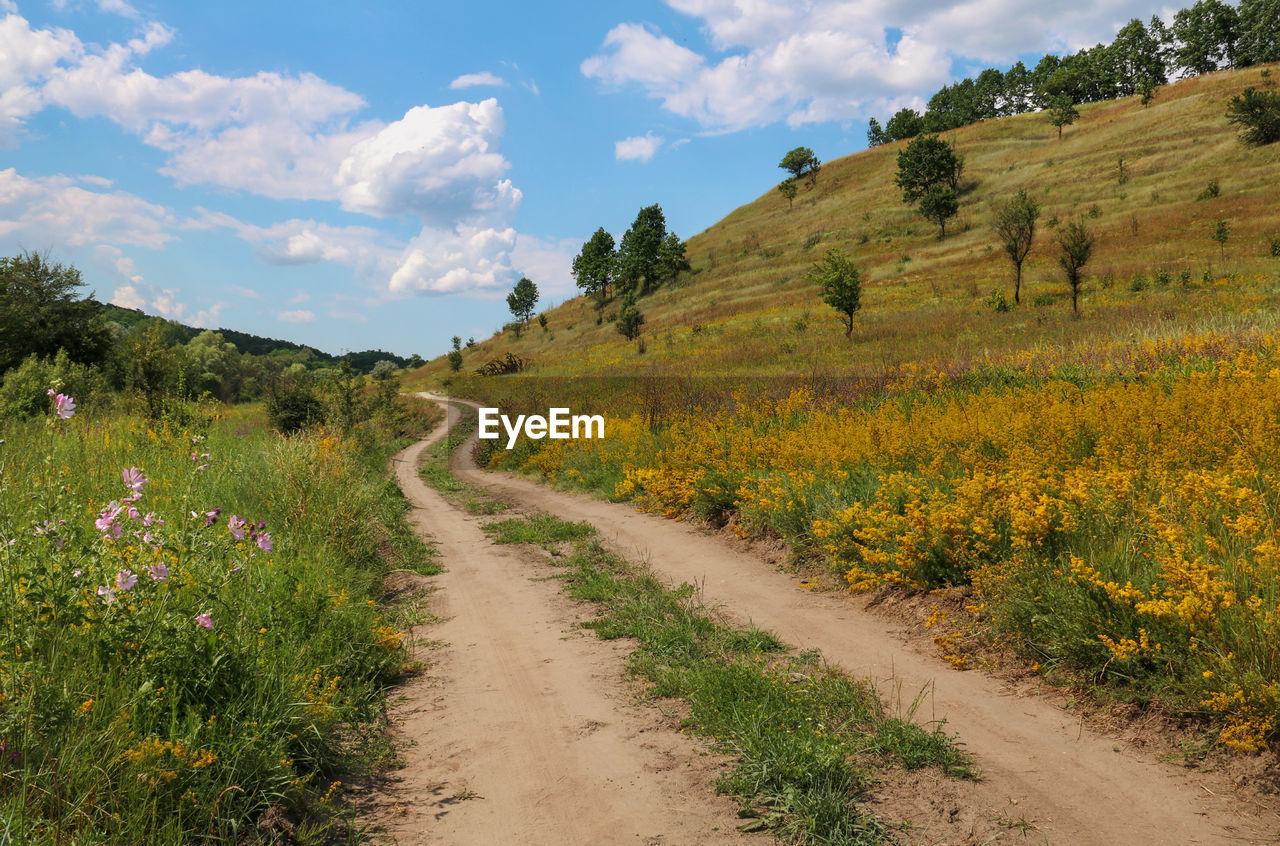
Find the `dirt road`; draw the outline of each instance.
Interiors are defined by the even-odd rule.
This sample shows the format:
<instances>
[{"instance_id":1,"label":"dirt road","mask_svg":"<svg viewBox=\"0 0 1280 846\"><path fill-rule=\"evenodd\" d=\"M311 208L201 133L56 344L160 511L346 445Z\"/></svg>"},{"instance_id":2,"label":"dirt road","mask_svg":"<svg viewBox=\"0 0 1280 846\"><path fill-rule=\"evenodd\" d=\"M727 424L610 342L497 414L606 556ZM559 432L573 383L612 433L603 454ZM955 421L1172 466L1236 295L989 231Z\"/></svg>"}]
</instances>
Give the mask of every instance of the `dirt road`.
<instances>
[{"instance_id":1,"label":"dirt road","mask_svg":"<svg viewBox=\"0 0 1280 846\"><path fill-rule=\"evenodd\" d=\"M692 527L617 504L560 492L509 475L478 471L465 448L456 453L454 471L468 481L496 489L507 498L573 521L589 521L624 556L644 558L663 577L700 584L706 602L771 631L793 646L819 649L826 659L859 676L875 679L889 698L909 702L923 689L930 694L916 719L946 719L946 727L979 762L985 778L965 800L982 806L964 811L1029 822L1035 829L1032 841L1062 844L1233 844L1280 842L1280 818L1275 809L1229 797L1213 777L1153 760L1083 726L1078 718L1039 698L1015 696L998 681L976 672L957 672L935 656L909 647L880 620L845 597L815 594L800 589L795 578ZM955 839L940 831L941 842L961 842L965 835L954 830Z\"/></svg>"},{"instance_id":2,"label":"dirt road","mask_svg":"<svg viewBox=\"0 0 1280 846\"><path fill-rule=\"evenodd\" d=\"M423 654L432 664L427 673L404 688L391 714L396 734L412 744L402 752L406 764L373 802L371 817L388 840L401 844L719 844L750 840L737 832L734 803L712 793L709 771L716 763L693 752L688 740L664 724L660 715L637 705L621 677L623 645L604 642L571 627L582 611L558 593L558 582L546 580L552 569L533 554L491 545L473 518L452 506L417 477L416 468L423 449L444 434L444 430L397 455L397 479L414 506L413 521L435 539L448 572L431 579L437 589L433 611L446 620L425 632L444 644Z\"/></svg>"}]
</instances>

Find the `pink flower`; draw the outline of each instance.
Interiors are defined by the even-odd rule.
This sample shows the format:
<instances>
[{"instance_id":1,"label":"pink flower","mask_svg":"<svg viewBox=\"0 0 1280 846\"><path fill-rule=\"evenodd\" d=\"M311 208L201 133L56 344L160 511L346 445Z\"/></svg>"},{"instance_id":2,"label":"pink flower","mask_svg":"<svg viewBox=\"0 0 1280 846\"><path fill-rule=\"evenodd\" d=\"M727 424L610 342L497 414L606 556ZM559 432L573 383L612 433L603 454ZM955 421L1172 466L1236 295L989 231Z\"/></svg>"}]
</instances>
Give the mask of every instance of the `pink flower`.
<instances>
[{"instance_id":1,"label":"pink flower","mask_svg":"<svg viewBox=\"0 0 1280 846\"><path fill-rule=\"evenodd\" d=\"M125 486L135 493L140 492L142 487L149 481L137 467L131 467L122 470L122 476Z\"/></svg>"},{"instance_id":2,"label":"pink flower","mask_svg":"<svg viewBox=\"0 0 1280 846\"><path fill-rule=\"evenodd\" d=\"M115 589L104 586L99 586L97 589L97 594L102 597L105 604L112 604L115 600Z\"/></svg>"},{"instance_id":3,"label":"pink flower","mask_svg":"<svg viewBox=\"0 0 1280 846\"><path fill-rule=\"evenodd\" d=\"M138 578L132 571L126 569L120 571L116 574L115 583L117 589L123 592L130 590L137 584Z\"/></svg>"},{"instance_id":4,"label":"pink flower","mask_svg":"<svg viewBox=\"0 0 1280 846\"><path fill-rule=\"evenodd\" d=\"M242 540L245 533L245 521L233 514L228 521L228 529L237 542Z\"/></svg>"},{"instance_id":5,"label":"pink flower","mask_svg":"<svg viewBox=\"0 0 1280 846\"><path fill-rule=\"evenodd\" d=\"M55 397L55 412L60 419L67 419L73 416L76 405L73 398L64 394L58 393Z\"/></svg>"},{"instance_id":6,"label":"pink flower","mask_svg":"<svg viewBox=\"0 0 1280 846\"><path fill-rule=\"evenodd\" d=\"M194 618L197 625L208 630L213 630L213 622L210 614L206 613L203 613L198 615Z\"/></svg>"},{"instance_id":7,"label":"pink flower","mask_svg":"<svg viewBox=\"0 0 1280 846\"><path fill-rule=\"evenodd\" d=\"M124 511L124 507L113 501L108 506L99 516L94 525L101 532L104 540L119 538L123 531L121 526L116 521L120 514Z\"/></svg>"},{"instance_id":8,"label":"pink flower","mask_svg":"<svg viewBox=\"0 0 1280 846\"><path fill-rule=\"evenodd\" d=\"M205 513L204 528L212 525L216 522L221 511L221 507L215 507L213 510Z\"/></svg>"},{"instance_id":9,"label":"pink flower","mask_svg":"<svg viewBox=\"0 0 1280 846\"><path fill-rule=\"evenodd\" d=\"M261 533L256 539L258 547L263 551L268 553L272 551L274 545L269 533Z\"/></svg>"},{"instance_id":10,"label":"pink flower","mask_svg":"<svg viewBox=\"0 0 1280 846\"><path fill-rule=\"evenodd\" d=\"M149 577L153 580L159 582L167 582L169 578L169 571L167 566L163 563L148 566Z\"/></svg>"}]
</instances>

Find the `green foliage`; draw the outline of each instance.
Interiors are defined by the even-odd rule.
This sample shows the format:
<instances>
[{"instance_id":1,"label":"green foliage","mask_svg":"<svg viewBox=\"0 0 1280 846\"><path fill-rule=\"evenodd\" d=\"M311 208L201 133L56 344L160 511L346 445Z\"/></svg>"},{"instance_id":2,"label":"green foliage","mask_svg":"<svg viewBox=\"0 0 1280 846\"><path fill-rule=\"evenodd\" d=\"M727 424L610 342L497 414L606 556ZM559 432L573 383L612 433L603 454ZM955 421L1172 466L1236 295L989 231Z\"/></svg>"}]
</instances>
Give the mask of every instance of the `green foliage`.
<instances>
[{"instance_id":1,"label":"green foliage","mask_svg":"<svg viewBox=\"0 0 1280 846\"><path fill-rule=\"evenodd\" d=\"M633 340L638 337L645 320L636 303L635 296L629 293L624 297L620 308L616 316L616 330L628 340Z\"/></svg>"},{"instance_id":2,"label":"green foliage","mask_svg":"<svg viewBox=\"0 0 1280 846\"><path fill-rule=\"evenodd\" d=\"M1068 283L1071 289L1073 313L1078 313L1078 295L1082 282L1081 270L1088 263L1097 238L1087 227L1083 218L1070 222L1058 232L1057 240L1060 251L1058 262L1066 274Z\"/></svg>"},{"instance_id":3,"label":"green foliage","mask_svg":"<svg viewBox=\"0 0 1280 846\"><path fill-rule=\"evenodd\" d=\"M526 277L522 277L516 284L511 294L507 295L507 303L512 316L521 324L527 323L531 318L539 298L539 294L536 284Z\"/></svg>"},{"instance_id":4,"label":"green foliage","mask_svg":"<svg viewBox=\"0 0 1280 846\"><path fill-rule=\"evenodd\" d=\"M1239 138L1245 143L1255 147L1280 141L1280 93L1272 91L1262 91L1249 87L1230 101L1227 112L1228 122L1241 128Z\"/></svg>"},{"instance_id":5,"label":"green foliage","mask_svg":"<svg viewBox=\"0 0 1280 846\"><path fill-rule=\"evenodd\" d=\"M1197 201L1203 201L1217 198L1220 194L1220 185L1218 179L1212 179L1206 186L1197 196Z\"/></svg>"},{"instance_id":6,"label":"green foliage","mask_svg":"<svg viewBox=\"0 0 1280 846\"><path fill-rule=\"evenodd\" d=\"M0 373L17 365L32 354L48 359L64 348L72 361L88 364L103 362L110 348L110 336L98 315L98 306L92 299L80 297L77 290L82 282L80 272L74 267L51 262L48 257L37 252L25 252L18 256L0 258Z\"/></svg>"},{"instance_id":7,"label":"green foliage","mask_svg":"<svg viewBox=\"0 0 1280 846\"><path fill-rule=\"evenodd\" d=\"M948 188L954 192L959 192L959 181L964 167L963 158L956 153L949 144L934 135L922 135L910 141L897 157L898 169L895 182L903 191L903 203L918 204L936 186Z\"/></svg>"},{"instance_id":8,"label":"green foliage","mask_svg":"<svg viewBox=\"0 0 1280 846\"><path fill-rule=\"evenodd\" d=\"M1010 311L1010 306L1003 293L997 289L992 291L990 295L984 300L984 304L993 311L997 313L1005 313Z\"/></svg>"},{"instance_id":9,"label":"green foliage","mask_svg":"<svg viewBox=\"0 0 1280 846\"><path fill-rule=\"evenodd\" d=\"M686 256L686 243L679 238L675 233L668 233L661 242L659 250L658 263L655 271L659 281L670 281L676 279L680 273L691 271L691 266Z\"/></svg>"},{"instance_id":10,"label":"green foliage","mask_svg":"<svg viewBox=\"0 0 1280 846\"><path fill-rule=\"evenodd\" d=\"M623 236L617 251L615 285L620 294L641 296L647 293L658 284L661 278L663 244L668 235L664 215L659 204L640 209L632 225Z\"/></svg>"},{"instance_id":11,"label":"green foliage","mask_svg":"<svg viewBox=\"0 0 1280 846\"><path fill-rule=\"evenodd\" d=\"M453 349L448 352L447 359L451 372L456 373L460 371L463 363L463 355L459 349Z\"/></svg>"},{"instance_id":12,"label":"green foliage","mask_svg":"<svg viewBox=\"0 0 1280 846\"><path fill-rule=\"evenodd\" d=\"M820 162L811 149L806 147L797 147L788 152L780 162L778 166L791 174L791 180L798 180L803 177L807 177L810 185L814 184L820 168Z\"/></svg>"},{"instance_id":13,"label":"green foliage","mask_svg":"<svg viewBox=\"0 0 1280 846\"><path fill-rule=\"evenodd\" d=\"M617 261L614 238L602 228L598 228L589 240L583 244L580 253L573 259L572 272L577 286L588 296L595 296L602 304L608 295L610 287L613 282Z\"/></svg>"},{"instance_id":14,"label":"green foliage","mask_svg":"<svg viewBox=\"0 0 1280 846\"><path fill-rule=\"evenodd\" d=\"M958 197L956 191L943 185L936 185L931 187L921 200L918 209L920 215L940 226L939 240L945 238L946 221L957 214L959 209Z\"/></svg>"},{"instance_id":15,"label":"green foliage","mask_svg":"<svg viewBox=\"0 0 1280 846\"><path fill-rule=\"evenodd\" d=\"M1064 127L1073 124L1079 119L1080 115L1075 103L1069 94L1062 93L1055 96L1049 101L1047 117L1048 122L1057 128L1059 141L1061 140Z\"/></svg>"},{"instance_id":16,"label":"green foliage","mask_svg":"<svg viewBox=\"0 0 1280 846\"><path fill-rule=\"evenodd\" d=\"M72 396L82 410L92 409L105 404L108 396L104 378L98 369L71 361L66 350L61 350L51 359L41 359L33 354L16 367L4 374L0 389L0 418L8 420L20 420L48 415L53 401L48 394L49 389Z\"/></svg>"},{"instance_id":17,"label":"green foliage","mask_svg":"<svg viewBox=\"0 0 1280 846\"><path fill-rule=\"evenodd\" d=\"M1211 238L1220 246L1220 257L1225 249L1225 245L1229 239L1231 228L1228 222L1224 218L1220 218L1215 221L1215 227Z\"/></svg>"},{"instance_id":18,"label":"green foliage","mask_svg":"<svg viewBox=\"0 0 1280 846\"><path fill-rule=\"evenodd\" d=\"M1270 256L1280 258L1280 237L1276 237L1271 240L1269 250Z\"/></svg>"},{"instance_id":19,"label":"green foliage","mask_svg":"<svg viewBox=\"0 0 1280 846\"><path fill-rule=\"evenodd\" d=\"M791 178L786 179L777 186L777 190L788 200L789 208L792 207L795 196L796 197L798 190L795 180Z\"/></svg>"},{"instance_id":20,"label":"green foliage","mask_svg":"<svg viewBox=\"0 0 1280 846\"><path fill-rule=\"evenodd\" d=\"M304 430L324 422L326 415L326 409L317 389L314 378L304 370L287 372L270 383L266 391L266 411L272 427L284 435Z\"/></svg>"},{"instance_id":21,"label":"green foliage","mask_svg":"<svg viewBox=\"0 0 1280 846\"><path fill-rule=\"evenodd\" d=\"M1280 61L1280 0L1241 0L1238 7L1240 36L1237 48L1236 66L1241 67Z\"/></svg>"},{"instance_id":22,"label":"green foliage","mask_svg":"<svg viewBox=\"0 0 1280 846\"><path fill-rule=\"evenodd\" d=\"M1021 189L997 208L993 225L1002 246L1015 268L1015 303L1020 303L1020 292L1023 266L1033 244L1036 225L1041 211L1038 203L1025 189Z\"/></svg>"},{"instance_id":23,"label":"green foliage","mask_svg":"<svg viewBox=\"0 0 1280 846\"><path fill-rule=\"evenodd\" d=\"M1175 16L1172 30L1178 45L1174 52L1174 62L1188 74L1202 74L1217 70L1234 62L1239 33L1239 17L1235 8L1218 0L1199 0L1192 8L1179 10Z\"/></svg>"},{"instance_id":24,"label":"green foliage","mask_svg":"<svg viewBox=\"0 0 1280 846\"><path fill-rule=\"evenodd\" d=\"M851 337L854 316L860 308L861 280L859 272L845 253L837 247L828 250L823 259L814 265L806 277L809 281L814 282L821 286L824 302L842 314L846 328L846 337Z\"/></svg>"}]
</instances>

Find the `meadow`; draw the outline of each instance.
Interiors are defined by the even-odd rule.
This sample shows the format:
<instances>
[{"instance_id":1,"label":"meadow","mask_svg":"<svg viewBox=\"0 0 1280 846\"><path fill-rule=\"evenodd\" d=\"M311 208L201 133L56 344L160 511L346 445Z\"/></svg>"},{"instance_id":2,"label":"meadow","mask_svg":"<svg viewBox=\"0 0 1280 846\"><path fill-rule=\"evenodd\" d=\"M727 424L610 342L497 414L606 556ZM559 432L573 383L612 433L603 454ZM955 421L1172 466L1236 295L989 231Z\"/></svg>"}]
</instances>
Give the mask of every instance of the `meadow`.
<instances>
[{"instance_id":1,"label":"meadow","mask_svg":"<svg viewBox=\"0 0 1280 846\"><path fill-rule=\"evenodd\" d=\"M331 842L354 832L333 806L343 779L387 761L393 753L382 729L384 689L407 667L402 610L380 606L382 576L395 567L430 571L428 552L402 520L406 505L384 472L394 432L317 430L285 438L268 429L261 408L174 404L162 420L75 406L59 393L43 418L0 425L0 778L0 841L28 843L177 843L292 838L297 842ZM432 415L421 409L397 417L403 436L423 429Z\"/></svg>"}]
</instances>

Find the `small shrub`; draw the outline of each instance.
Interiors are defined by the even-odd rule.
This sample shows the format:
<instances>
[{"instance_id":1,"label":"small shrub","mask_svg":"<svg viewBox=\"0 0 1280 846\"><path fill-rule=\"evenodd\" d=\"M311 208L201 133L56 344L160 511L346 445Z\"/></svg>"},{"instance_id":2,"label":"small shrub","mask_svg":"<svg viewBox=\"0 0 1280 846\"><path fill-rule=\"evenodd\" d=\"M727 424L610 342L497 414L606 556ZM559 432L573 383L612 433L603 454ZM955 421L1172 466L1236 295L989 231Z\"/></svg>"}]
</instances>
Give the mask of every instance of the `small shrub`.
<instances>
[{"instance_id":1,"label":"small shrub","mask_svg":"<svg viewBox=\"0 0 1280 846\"><path fill-rule=\"evenodd\" d=\"M807 310L794 322L793 326L796 331L802 333L806 331L809 325L811 316L809 311Z\"/></svg>"},{"instance_id":2,"label":"small shrub","mask_svg":"<svg viewBox=\"0 0 1280 846\"><path fill-rule=\"evenodd\" d=\"M822 233L820 232L813 232L808 235L803 243L803 249L808 250L813 248L821 241Z\"/></svg>"},{"instance_id":3,"label":"small shrub","mask_svg":"<svg viewBox=\"0 0 1280 846\"><path fill-rule=\"evenodd\" d=\"M1184 288L1190 287L1191 283L1191 274L1189 270L1183 269L1179 274L1178 281L1180 286Z\"/></svg>"},{"instance_id":4,"label":"small shrub","mask_svg":"<svg viewBox=\"0 0 1280 846\"><path fill-rule=\"evenodd\" d=\"M1037 308L1049 306L1053 304L1055 299L1052 294L1044 293L1035 296L1032 301L1032 305Z\"/></svg>"},{"instance_id":5,"label":"small shrub","mask_svg":"<svg viewBox=\"0 0 1280 846\"><path fill-rule=\"evenodd\" d=\"M1129 282L1129 290L1132 292L1142 292L1147 286L1147 280L1144 274L1138 273L1131 278Z\"/></svg>"},{"instance_id":6,"label":"small shrub","mask_svg":"<svg viewBox=\"0 0 1280 846\"><path fill-rule=\"evenodd\" d=\"M1172 281L1172 275L1170 271L1162 269L1155 273L1153 278L1154 284L1158 287L1167 287Z\"/></svg>"},{"instance_id":7,"label":"small shrub","mask_svg":"<svg viewBox=\"0 0 1280 846\"><path fill-rule=\"evenodd\" d=\"M1270 256L1280 258L1280 237L1274 237L1270 243Z\"/></svg>"},{"instance_id":8,"label":"small shrub","mask_svg":"<svg viewBox=\"0 0 1280 846\"><path fill-rule=\"evenodd\" d=\"M1009 302L1001 291L997 289L992 291L990 295L984 300L984 304L993 311L997 313L1004 313L1010 310Z\"/></svg>"},{"instance_id":9,"label":"small shrub","mask_svg":"<svg viewBox=\"0 0 1280 846\"><path fill-rule=\"evenodd\" d=\"M1095 202L1090 208L1088 212L1088 216L1093 219L1100 217L1102 213L1101 209Z\"/></svg>"},{"instance_id":10,"label":"small shrub","mask_svg":"<svg viewBox=\"0 0 1280 846\"><path fill-rule=\"evenodd\" d=\"M1215 179L1210 181L1197 197L1197 201L1203 201L1218 198L1220 194L1220 188L1219 181Z\"/></svg>"},{"instance_id":11,"label":"small shrub","mask_svg":"<svg viewBox=\"0 0 1280 846\"><path fill-rule=\"evenodd\" d=\"M1280 141L1280 93L1272 91L1261 91L1250 87L1231 100L1227 112L1229 123L1240 127L1240 140L1251 146L1259 146Z\"/></svg>"},{"instance_id":12,"label":"small shrub","mask_svg":"<svg viewBox=\"0 0 1280 846\"><path fill-rule=\"evenodd\" d=\"M1114 274L1108 273L1102 276L1099 281L1100 287L1104 289L1109 289L1114 286L1115 280Z\"/></svg>"}]
</instances>

